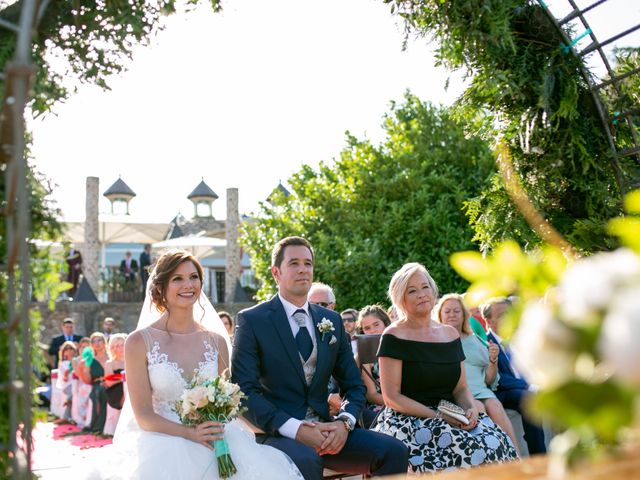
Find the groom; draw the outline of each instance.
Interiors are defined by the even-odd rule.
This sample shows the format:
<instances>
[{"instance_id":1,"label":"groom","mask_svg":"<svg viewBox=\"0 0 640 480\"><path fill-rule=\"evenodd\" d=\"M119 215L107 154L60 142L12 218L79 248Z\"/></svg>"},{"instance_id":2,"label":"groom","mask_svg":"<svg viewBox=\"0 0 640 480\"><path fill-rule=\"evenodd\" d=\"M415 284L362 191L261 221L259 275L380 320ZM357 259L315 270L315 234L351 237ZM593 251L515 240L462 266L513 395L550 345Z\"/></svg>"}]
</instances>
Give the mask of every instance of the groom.
<instances>
[{"instance_id":1,"label":"groom","mask_svg":"<svg viewBox=\"0 0 640 480\"><path fill-rule=\"evenodd\" d=\"M232 358L233 379L247 396L245 418L265 433L256 435L256 441L282 450L294 461L306 480L321 480L323 468L354 474L384 475L407 473L408 449L399 441L386 435L354 427L365 402L365 389L353 357L349 337L344 330L340 316L335 312L307 302L307 294L313 281L314 255L311 243L300 237L287 237L276 244L272 252L272 273L278 285L278 293L270 300L238 313ZM331 375L339 385L344 399L341 410L335 418L329 416L327 387Z\"/></svg>"}]
</instances>

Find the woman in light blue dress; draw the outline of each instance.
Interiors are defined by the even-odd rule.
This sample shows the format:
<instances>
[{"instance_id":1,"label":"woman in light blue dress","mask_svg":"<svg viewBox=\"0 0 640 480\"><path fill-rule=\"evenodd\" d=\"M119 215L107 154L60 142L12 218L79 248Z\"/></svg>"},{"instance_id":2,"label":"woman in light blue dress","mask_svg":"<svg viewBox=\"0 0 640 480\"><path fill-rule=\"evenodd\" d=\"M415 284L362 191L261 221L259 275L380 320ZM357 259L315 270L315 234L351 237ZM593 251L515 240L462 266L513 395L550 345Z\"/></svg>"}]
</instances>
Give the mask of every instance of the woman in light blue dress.
<instances>
[{"instance_id":1,"label":"woman in light blue dress","mask_svg":"<svg viewBox=\"0 0 640 480\"><path fill-rule=\"evenodd\" d=\"M470 314L463 302L463 297L458 294L447 294L442 297L433 309L432 315L434 320L451 326L457 329L459 333L465 358L464 362L467 384L476 402L479 411L487 414L508 435L516 449L518 448L514 429L501 403L496 397L493 391L497 386L499 378L497 366L499 347L489 340L488 346L474 334L469 323Z\"/></svg>"}]
</instances>

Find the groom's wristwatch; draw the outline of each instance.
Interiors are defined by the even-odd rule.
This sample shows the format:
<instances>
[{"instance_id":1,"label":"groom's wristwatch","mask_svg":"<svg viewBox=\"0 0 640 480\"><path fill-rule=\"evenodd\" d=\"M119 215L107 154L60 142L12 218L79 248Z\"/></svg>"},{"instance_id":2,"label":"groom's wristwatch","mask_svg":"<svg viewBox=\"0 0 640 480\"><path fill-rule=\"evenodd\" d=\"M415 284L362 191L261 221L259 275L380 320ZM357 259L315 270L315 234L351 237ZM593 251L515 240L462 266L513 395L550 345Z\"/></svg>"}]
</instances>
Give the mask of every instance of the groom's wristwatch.
<instances>
[{"instance_id":1,"label":"groom's wristwatch","mask_svg":"<svg viewBox=\"0 0 640 480\"><path fill-rule=\"evenodd\" d=\"M337 417L336 420L343 422L348 433L353 431L355 427L355 423L351 418L346 415L342 415Z\"/></svg>"}]
</instances>

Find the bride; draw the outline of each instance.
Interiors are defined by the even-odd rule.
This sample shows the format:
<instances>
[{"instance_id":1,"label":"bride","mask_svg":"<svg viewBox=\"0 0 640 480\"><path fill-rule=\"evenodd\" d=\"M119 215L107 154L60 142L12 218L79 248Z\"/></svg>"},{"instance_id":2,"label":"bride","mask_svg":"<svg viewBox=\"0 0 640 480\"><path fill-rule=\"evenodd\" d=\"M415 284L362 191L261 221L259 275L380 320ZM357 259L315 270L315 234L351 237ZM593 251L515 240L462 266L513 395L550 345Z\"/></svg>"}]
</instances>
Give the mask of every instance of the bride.
<instances>
[{"instance_id":1,"label":"bride","mask_svg":"<svg viewBox=\"0 0 640 480\"><path fill-rule=\"evenodd\" d=\"M217 462L210 443L224 435L238 472L231 478L235 480L303 478L292 461L279 450L256 443L253 435L237 420L224 424L208 421L195 426L182 425L173 408L192 379L211 379L229 370L230 346L229 338L220 319L202 291L203 270L196 258L184 250L170 250L160 257L148 282L148 291L137 329L127 339L125 347L125 365L128 395L114 438L113 447L107 462L117 468L117 473L108 473L101 467L100 478L154 479L218 479Z\"/></svg>"}]
</instances>

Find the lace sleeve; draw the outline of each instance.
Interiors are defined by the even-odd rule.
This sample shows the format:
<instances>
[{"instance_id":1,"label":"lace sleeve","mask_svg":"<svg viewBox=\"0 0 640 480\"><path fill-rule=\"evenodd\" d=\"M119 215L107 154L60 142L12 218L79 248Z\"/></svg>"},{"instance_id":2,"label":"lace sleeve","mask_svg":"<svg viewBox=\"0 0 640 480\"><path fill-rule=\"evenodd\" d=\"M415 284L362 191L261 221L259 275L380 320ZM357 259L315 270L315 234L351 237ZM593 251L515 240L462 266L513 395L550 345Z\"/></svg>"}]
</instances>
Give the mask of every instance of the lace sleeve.
<instances>
[{"instance_id":1,"label":"lace sleeve","mask_svg":"<svg viewBox=\"0 0 640 480\"><path fill-rule=\"evenodd\" d=\"M140 333L143 339L145 344L146 352L150 352L151 350L152 339L149 330L146 328L140 330Z\"/></svg>"},{"instance_id":2,"label":"lace sleeve","mask_svg":"<svg viewBox=\"0 0 640 480\"><path fill-rule=\"evenodd\" d=\"M229 356L229 352L227 346L227 342L221 336L214 332L209 332L209 336L217 351L218 371L219 375L226 371L225 375L230 378L231 374L231 368Z\"/></svg>"}]
</instances>

